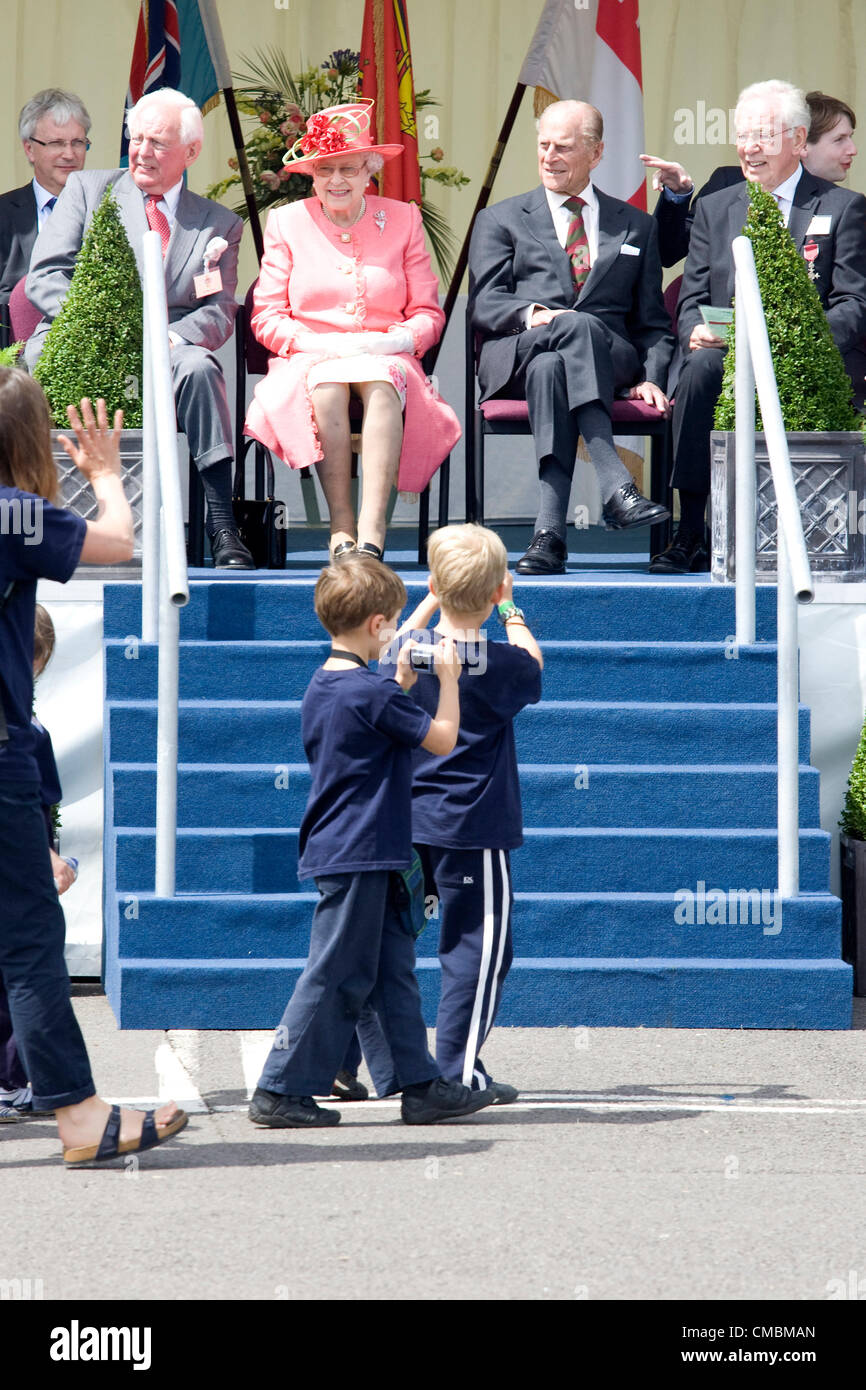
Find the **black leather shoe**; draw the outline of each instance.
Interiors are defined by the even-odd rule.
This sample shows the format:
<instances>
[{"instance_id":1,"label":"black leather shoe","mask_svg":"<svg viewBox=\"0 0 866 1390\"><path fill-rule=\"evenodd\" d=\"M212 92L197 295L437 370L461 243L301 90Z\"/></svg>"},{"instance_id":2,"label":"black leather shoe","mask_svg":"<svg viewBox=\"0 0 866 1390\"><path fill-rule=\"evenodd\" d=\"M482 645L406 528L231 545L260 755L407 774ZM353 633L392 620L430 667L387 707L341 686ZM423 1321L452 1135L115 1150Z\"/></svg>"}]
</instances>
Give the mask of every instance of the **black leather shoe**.
<instances>
[{"instance_id":1,"label":"black leather shoe","mask_svg":"<svg viewBox=\"0 0 866 1390\"><path fill-rule=\"evenodd\" d=\"M649 572L655 574L682 574L709 570L709 560L704 537L680 527L665 551L651 558Z\"/></svg>"},{"instance_id":2,"label":"black leather shoe","mask_svg":"<svg viewBox=\"0 0 866 1390\"><path fill-rule=\"evenodd\" d=\"M425 1124L462 1118L494 1103L495 1097L490 1088L479 1090L471 1090L462 1084L439 1077L430 1083L420 1094L416 1094L416 1088L404 1089L401 1102L401 1118L405 1124Z\"/></svg>"},{"instance_id":3,"label":"black leather shoe","mask_svg":"<svg viewBox=\"0 0 866 1390\"><path fill-rule=\"evenodd\" d=\"M517 572L523 574L564 574L566 570L567 548L564 541L552 530L544 529L534 534L527 550L515 566Z\"/></svg>"},{"instance_id":4,"label":"black leather shoe","mask_svg":"<svg viewBox=\"0 0 866 1390\"><path fill-rule=\"evenodd\" d=\"M251 554L241 540L238 532L227 528L218 531L211 539L211 545L214 567L219 568L256 569L255 563Z\"/></svg>"},{"instance_id":5,"label":"black leather shoe","mask_svg":"<svg viewBox=\"0 0 866 1390\"><path fill-rule=\"evenodd\" d=\"M340 1111L319 1107L311 1096L286 1096L257 1087L249 1104L248 1117L253 1123L264 1127L282 1128L332 1127L340 1122Z\"/></svg>"},{"instance_id":6,"label":"black leather shoe","mask_svg":"<svg viewBox=\"0 0 866 1390\"><path fill-rule=\"evenodd\" d=\"M649 524L655 524L666 519L671 515L666 508L647 499L637 489L633 482L619 488L604 506L602 516L607 529L626 529Z\"/></svg>"},{"instance_id":7,"label":"black leather shoe","mask_svg":"<svg viewBox=\"0 0 866 1390\"><path fill-rule=\"evenodd\" d=\"M331 1090L331 1096L346 1101L366 1101L369 1097L369 1093L364 1084L358 1081L357 1076L345 1069L341 1069L337 1074Z\"/></svg>"}]
</instances>

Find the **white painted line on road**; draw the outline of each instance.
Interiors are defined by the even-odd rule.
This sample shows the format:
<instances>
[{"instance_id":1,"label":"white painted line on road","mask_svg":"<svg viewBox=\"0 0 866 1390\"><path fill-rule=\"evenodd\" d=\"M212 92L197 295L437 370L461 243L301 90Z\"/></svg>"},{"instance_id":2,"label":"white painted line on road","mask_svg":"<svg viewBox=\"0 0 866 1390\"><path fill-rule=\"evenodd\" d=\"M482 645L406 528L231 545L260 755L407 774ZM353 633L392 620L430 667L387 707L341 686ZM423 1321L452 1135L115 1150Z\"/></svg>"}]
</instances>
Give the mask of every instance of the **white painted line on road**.
<instances>
[{"instance_id":1,"label":"white painted line on road","mask_svg":"<svg viewBox=\"0 0 866 1390\"><path fill-rule=\"evenodd\" d=\"M240 1032L241 1058L248 1099L251 1098L256 1087L274 1040L273 1032Z\"/></svg>"},{"instance_id":2,"label":"white painted line on road","mask_svg":"<svg viewBox=\"0 0 866 1390\"><path fill-rule=\"evenodd\" d=\"M155 1061L160 1102L174 1100L180 1108L189 1113L207 1113L208 1108L180 1058L169 1042L163 1042L156 1048Z\"/></svg>"}]
</instances>

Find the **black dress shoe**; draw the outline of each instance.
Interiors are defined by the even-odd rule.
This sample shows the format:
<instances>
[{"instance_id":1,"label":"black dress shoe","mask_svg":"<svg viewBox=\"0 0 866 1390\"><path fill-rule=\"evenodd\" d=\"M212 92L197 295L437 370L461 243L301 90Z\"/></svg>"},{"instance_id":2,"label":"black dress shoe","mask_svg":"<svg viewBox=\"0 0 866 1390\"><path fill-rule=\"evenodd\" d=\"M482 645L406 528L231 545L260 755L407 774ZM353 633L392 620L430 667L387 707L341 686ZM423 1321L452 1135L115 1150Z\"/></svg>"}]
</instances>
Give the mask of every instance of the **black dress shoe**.
<instances>
[{"instance_id":1,"label":"black dress shoe","mask_svg":"<svg viewBox=\"0 0 866 1390\"><path fill-rule=\"evenodd\" d=\"M523 574L564 574L567 555L567 548L564 541L553 530L544 529L534 534L527 550L515 566L517 572Z\"/></svg>"},{"instance_id":2,"label":"black dress shoe","mask_svg":"<svg viewBox=\"0 0 866 1390\"><path fill-rule=\"evenodd\" d=\"M237 532L227 528L218 531L211 539L211 545L214 567L219 568L256 569L255 563L251 554L241 540Z\"/></svg>"},{"instance_id":3,"label":"black dress shoe","mask_svg":"<svg viewBox=\"0 0 866 1390\"><path fill-rule=\"evenodd\" d=\"M648 524L655 524L666 519L671 515L666 508L647 499L638 490L633 482L618 489L604 506L602 516L607 529L627 529Z\"/></svg>"},{"instance_id":4,"label":"black dress shoe","mask_svg":"<svg viewBox=\"0 0 866 1390\"><path fill-rule=\"evenodd\" d=\"M699 534L680 527L665 551L651 558L649 572L655 574L682 574L709 570L709 559L704 537Z\"/></svg>"}]
</instances>

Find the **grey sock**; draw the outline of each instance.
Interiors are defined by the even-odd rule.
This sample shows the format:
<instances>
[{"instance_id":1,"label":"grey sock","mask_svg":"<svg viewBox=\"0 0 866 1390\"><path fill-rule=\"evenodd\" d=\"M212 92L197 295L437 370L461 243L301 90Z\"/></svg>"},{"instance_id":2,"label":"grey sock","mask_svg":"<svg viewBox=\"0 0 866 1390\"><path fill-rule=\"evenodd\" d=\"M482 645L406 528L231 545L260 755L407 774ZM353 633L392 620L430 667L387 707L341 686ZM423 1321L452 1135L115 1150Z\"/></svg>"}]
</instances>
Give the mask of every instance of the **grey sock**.
<instances>
[{"instance_id":1,"label":"grey sock","mask_svg":"<svg viewBox=\"0 0 866 1390\"><path fill-rule=\"evenodd\" d=\"M570 497L574 460L567 467L551 454L541 460L539 464L540 498L538 515L535 528L536 532L546 529L553 531L564 541L566 537L567 514Z\"/></svg>"},{"instance_id":2,"label":"grey sock","mask_svg":"<svg viewBox=\"0 0 866 1390\"><path fill-rule=\"evenodd\" d=\"M575 412L580 431L597 474L603 503L607 503L616 491L634 480L622 462L613 443L613 433L610 417L599 401L593 401L577 408Z\"/></svg>"}]
</instances>

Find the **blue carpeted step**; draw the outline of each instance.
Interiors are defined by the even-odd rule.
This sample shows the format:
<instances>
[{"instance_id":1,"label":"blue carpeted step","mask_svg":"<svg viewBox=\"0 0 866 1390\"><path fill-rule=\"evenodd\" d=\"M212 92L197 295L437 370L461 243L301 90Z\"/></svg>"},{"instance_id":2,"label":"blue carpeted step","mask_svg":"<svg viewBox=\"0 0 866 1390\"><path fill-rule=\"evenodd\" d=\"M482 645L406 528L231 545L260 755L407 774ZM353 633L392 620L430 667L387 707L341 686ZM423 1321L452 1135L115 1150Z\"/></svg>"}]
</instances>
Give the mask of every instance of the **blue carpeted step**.
<instances>
[{"instance_id":1,"label":"blue carpeted step","mask_svg":"<svg viewBox=\"0 0 866 1390\"><path fill-rule=\"evenodd\" d=\"M777 779L775 766L619 766L523 765L520 772L524 824L528 827L555 825L576 827L657 826L689 828L698 818L704 826L761 828L772 824L776 815ZM292 764L276 770L272 764L201 764L178 767L178 819L180 826L257 827L288 828L301 824L311 780L307 764ZM112 769L116 826L149 826L155 823L156 772L152 764L115 764ZM800 771L800 824L805 827L819 825L819 776L816 769L804 766Z\"/></svg>"},{"instance_id":2,"label":"blue carpeted step","mask_svg":"<svg viewBox=\"0 0 866 1390\"><path fill-rule=\"evenodd\" d=\"M706 959L735 954L741 958L778 959L839 956L842 905L836 896L816 894L780 901L774 893L720 897L707 887L701 895L588 893L516 893L512 919L516 952L524 958L590 958L634 956L687 956ZM151 895L118 895L119 955L128 958L268 958L280 955L302 958L307 954L312 916L318 894L310 891L286 894L157 898ZM418 956L431 958L437 954L439 919L435 897L427 900L428 925L418 941Z\"/></svg>"},{"instance_id":3,"label":"blue carpeted step","mask_svg":"<svg viewBox=\"0 0 866 1390\"><path fill-rule=\"evenodd\" d=\"M773 762L776 750L776 708L770 704L710 704L557 702L544 700L522 711L515 723L518 756L521 761L561 763L566 760L582 766L597 763L678 763ZM182 700L179 711L179 762L267 761L279 766L297 761L301 750L299 701L248 703ZM156 758L156 702L115 702L107 705L111 761L152 761ZM800 707L800 757L809 758L809 711Z\"/></svg>"},{"instance_id":4,"label":"blue carpeted step","mask_svg":"<svg viewBox=\"0 0 866 1390\"><path fill-rule=\"evenodd\" d=\"M627 641L725 641L734 631L734 588L709 582L709 576L694 576L682 581L649 583L644 578L617 583L585 581L569 577L521 581L517 592L533 631L540 640ZM308 576L190 583L190 602L181 611L181 638L217 641L294 639L321 640L323 634L311 604L316 575ZM104 631L106 638L125 638L140 631L140 589L132 584L105 585ZM768 586L757 587L757 637L759 642L775 640L775 591ZM426 590L425 576L405 576L410 605L416 604Z\"/></svg>"},{"instance_id":5,"label":"blue carpeted step","mask_svg":"<svg viewBox=\"0 0 866 1390\"><path fill-rule=\"evenodd\" d=\"M722 643L631 643L558 641L542 643L544 659L544 691L546 700L584 699L620 701L633 699L637 693L645 701L702 701L773 702L776 694L776 646L768 643L741 649ZM329 642L223 642L189 641L182 644L180 655L180 696L193 699L281 700L302 698L314 670L327 658ZM154 699L157 691L157 647L112 638L105 645L107 699ZM503 640L498 624L491 640Z\"/></svg>"},{"instance_id":6,"label":"blue carpeted step","mask_svg":"<svg viewBox=\"0 0 866 1390\"><path fill-rule=\"evenodd\" d=\"M697 890L698 882L729 888L771 888L777 883L777 843L775 830L643 829L572 830L556 828L526 831L524 848L513 859L513 882L516 890L563 892L607 891L612 892ZM188 829L177 832L177 891L181 893L287 893L297 887L297 830ZM122 893L141 893L152 889L154 881L154 831L150 829L122 829L117 832L117 890ZM829 836L819 829L800 831L801 891L828 891Z\"/></svg>"},{"instance_id":7,"label":"blue carpeted step","mask_svg":"<svg viewBox=\"0 0 866 1390\"><path fill-rule=\"evenodd\" d=\"M768 962L736 958L709 961L690 958L551 959L529 960L517 957L512 965L497 1021L499 1026L582 1026L848 1029L851 1021L851 967L840 961L811 959ZM304 963L301 958L141 961L120 957L111 994L122 1028L269 1029L277 1024ZM427 1025L434 1025L439 985L438 961L418 960L418 977Z\"/></svg>"}]
</instances>

